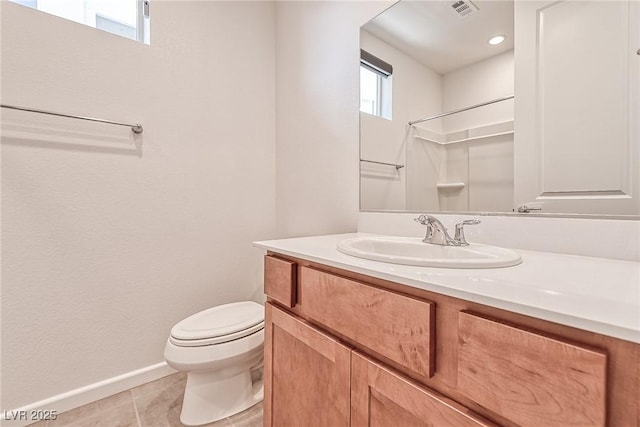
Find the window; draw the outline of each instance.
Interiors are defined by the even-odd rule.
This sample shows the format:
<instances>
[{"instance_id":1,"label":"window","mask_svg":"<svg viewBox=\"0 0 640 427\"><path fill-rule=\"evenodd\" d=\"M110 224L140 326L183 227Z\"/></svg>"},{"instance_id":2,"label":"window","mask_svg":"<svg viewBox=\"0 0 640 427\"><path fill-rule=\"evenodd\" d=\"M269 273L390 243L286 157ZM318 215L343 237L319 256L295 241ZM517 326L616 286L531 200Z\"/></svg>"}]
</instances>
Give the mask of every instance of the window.
<instances>
[{"instance_id":1,"label":"window","mask_svg":"<svg viewBox=\"0 0 640 427\"><path fill-rule=\"evenodd\" d=\"M25 0L10 0L10 1L95 28L148 44L150 43L149 18L149 0Z\"/></svg>"},{"instance_id":2,"label":"window","mask_svg":"<svg viewBox=\"0 0 640 427\"><path fill-rule=\"evenodd\" d=\"M392 75L393 69L391 65L369 53L361 49L360 72L360 111L366 113L391 120L392 116Z\"/></svg>"}]
</instances>

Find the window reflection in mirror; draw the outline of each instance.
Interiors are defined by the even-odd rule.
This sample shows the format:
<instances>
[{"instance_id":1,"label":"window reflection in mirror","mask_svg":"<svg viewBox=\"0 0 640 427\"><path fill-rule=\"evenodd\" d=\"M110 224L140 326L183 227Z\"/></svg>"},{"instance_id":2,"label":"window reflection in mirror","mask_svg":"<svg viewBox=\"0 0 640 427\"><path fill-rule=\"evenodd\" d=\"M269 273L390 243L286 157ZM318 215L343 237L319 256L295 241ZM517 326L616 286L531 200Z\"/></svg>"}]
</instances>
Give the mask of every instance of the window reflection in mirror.
<instances>
[{"instance_id":1,"label":"window reflection in mirror","mask_svg":"<svg viewBox=\"0 0 640 427\"><path fill-rule=\"evenodd\" d=\"M392 77L393 69L392 65L368 52L361 50L360 71L360 111L372 115L383 118L388 120L392 120Z\"/></svg>"},{"instance_id":2,"label":"window reflection in mirror","mask_svg":"<svg viewBox=\"0 0 640 427\"><path fill-rule=\"evenodd\" d=\"M386 121L369 114L360 113L361 158L381 163L361 162L360 210L440 212L519 212L636 218L640 217L640 53L640 2L634 0L568 1L544 0L514 1L457 0L410 1L402 0L361 27L361 49L394 64L393 119Z\"/></svg>"}]
</instances>

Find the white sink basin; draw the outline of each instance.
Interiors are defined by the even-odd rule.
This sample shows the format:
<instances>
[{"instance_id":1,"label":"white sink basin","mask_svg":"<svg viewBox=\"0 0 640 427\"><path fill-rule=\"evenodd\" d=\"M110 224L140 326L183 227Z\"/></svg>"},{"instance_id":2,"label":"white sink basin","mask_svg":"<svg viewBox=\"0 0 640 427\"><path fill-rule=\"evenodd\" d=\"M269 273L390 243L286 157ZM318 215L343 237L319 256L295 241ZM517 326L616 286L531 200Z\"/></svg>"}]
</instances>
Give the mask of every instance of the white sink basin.
<instances>
[{"instance_id":1,"label":"white sink basin","mask_svg":"<svg viewBox=\"0 0 640 427\"><path fill-rule=\"evenodd\" d=\"M353 256L372 260L404 265L451 268L490 268L514 266L521 263L521 256L513 251L508 249L492 246L472 243L468 246L457 247L453 246L444 246L427 243L423 243L421 238L381 237L361 237L345 239L338 243L337 248L340 252Z\"/></svg>"}]
</instances>

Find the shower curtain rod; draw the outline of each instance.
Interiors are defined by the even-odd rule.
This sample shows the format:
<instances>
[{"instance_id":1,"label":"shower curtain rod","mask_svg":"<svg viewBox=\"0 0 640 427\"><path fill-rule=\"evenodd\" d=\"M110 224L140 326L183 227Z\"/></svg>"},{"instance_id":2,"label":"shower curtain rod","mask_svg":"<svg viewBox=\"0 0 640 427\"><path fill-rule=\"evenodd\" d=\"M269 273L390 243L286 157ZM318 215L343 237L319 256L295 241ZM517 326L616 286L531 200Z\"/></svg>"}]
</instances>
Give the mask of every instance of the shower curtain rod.
<instances>
[{"instance_id":1,"label":"shower curtain rod","mask_svg":"<svg viewBox=\"0 0 640 427\"><path fill-rule=\"evenodd\" d=\"M464 108L443 113L425 118L413 121L409 121L408 124L411 125L439 118L473 109L484 106L514 98L514 95L496 99Z\"/></svg>"},{"instance_id":2,"label":"shower curtain rod","mask_svg":"<svg viewBox=\"0 0 640 427\"><path fill-rule=\"evenodd\" d=\"M132 132L139 134L143 133L143 128L141 124L131 124L113 121L82 116L64 114L52 112L48 111L22 107L0 104L0 107L5 108L17 110L37 113L57 116L77 119L97 122L116 125L123 126L131 127Z\"/></svg>"}]
</instances>

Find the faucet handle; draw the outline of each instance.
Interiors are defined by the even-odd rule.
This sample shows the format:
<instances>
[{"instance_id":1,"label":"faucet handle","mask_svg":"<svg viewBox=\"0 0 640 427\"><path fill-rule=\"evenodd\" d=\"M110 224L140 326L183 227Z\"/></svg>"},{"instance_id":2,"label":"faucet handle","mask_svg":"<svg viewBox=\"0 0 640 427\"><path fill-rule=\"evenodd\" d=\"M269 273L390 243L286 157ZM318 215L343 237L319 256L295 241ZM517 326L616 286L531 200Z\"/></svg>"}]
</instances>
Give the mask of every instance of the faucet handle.
<instances>
[{"instance_id":1,"label":"faucet handle","mask_svg":"<svg viewBox=\"0 0 640 427\"><path fill-rule=\"evenodd\" d=\"M428 223L428 221L426 215L422 214L421 215L415 218L414 217L414 221L419 223L423 225L427 225Z\"/></svg>"},{"instance_id":2,"label":"faucet handle","mask_svg":"<svg viewBox=\"0 0 640 427\"><path fill-rule=\"evenodd\" d=\"M430 225L434 223L434 221L438 220L434 217L430 215L425 214L422 214L413 220L423 225Z\"/></svg>"},{"instance_id":3,"label":"faucet handle","mask_svg":"<svg viewBox=\"0 0 640 427\"><path fill-rule=\"evenodd\" d=\"M419 224L424 225L427 227L425 238L424 237L423 241L430 240L432 239L434 234L433 223L433 219L429 216L425 214L421 214L421 215L415 218L414 217L414 221L418 222Z\"/></svg>"},{"instance_id":4,"label":"faucet handle","mask_svg":"<svg viewBox=\"0 0 640 427\"><path fill-rule=\"evenodd\" d=\"M465 240L464 229L464 225L476 225L481 223L481 221L476 219L471 220L465 220L455 225L455 231L454 240L458 245L463 246L467 246L470 244Z\"/></svg>"}]
</instances>

